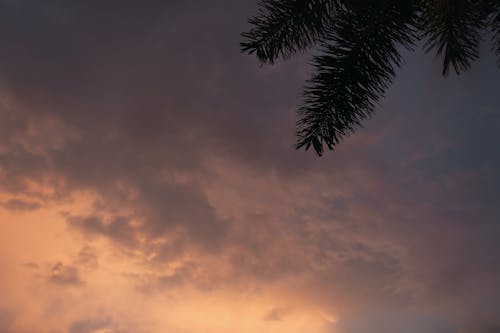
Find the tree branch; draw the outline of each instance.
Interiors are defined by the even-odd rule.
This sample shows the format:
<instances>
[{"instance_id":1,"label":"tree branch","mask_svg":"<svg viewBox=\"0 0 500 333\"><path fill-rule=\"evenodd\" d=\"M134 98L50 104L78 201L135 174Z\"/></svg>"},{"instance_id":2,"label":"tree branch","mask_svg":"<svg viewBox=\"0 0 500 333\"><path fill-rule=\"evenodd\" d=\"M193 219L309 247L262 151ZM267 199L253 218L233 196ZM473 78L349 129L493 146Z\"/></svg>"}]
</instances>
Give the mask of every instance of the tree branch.
<instances>
[{"instance_id":1,"label":"tree branch","mask_svg":"<svg viewBox=\"0 0 500 333\"><path fill-rule=\"evenodd\" d=\"M400 56L397 45L411 46L414 40L417 8L412 1L407 1L405 5L396 0L389 1L374 2L368 5L343 7L337 10L336 23L328 34L328 39L323 45L323 53L313 59L316 72L305 91L305 103L299 110L299 119L297 123L298 149L303 147L307 150L312 145L318 155L323 155L323 144L332 150L340 139L360 125L361 120L372 114L378 101L384 94L394 76L395 67L400 66Z\"/></svg>"},{"instance_id":2,"label":"tree branch","mask_svg":"<svg viewBox=\"0 0 500 333\"><path fill-rule=\"evenodd\" d=\"M250 54L255 53L258 59L262 62L267 62L272 63L279 58L287 58L296 53L305 50L320 38L331 19L336 0L261 0L259 4L259 14L248 21L253 27L250 31L242 34L248 41L241 43L241 50Z\"/></svg>"}]
</instances>

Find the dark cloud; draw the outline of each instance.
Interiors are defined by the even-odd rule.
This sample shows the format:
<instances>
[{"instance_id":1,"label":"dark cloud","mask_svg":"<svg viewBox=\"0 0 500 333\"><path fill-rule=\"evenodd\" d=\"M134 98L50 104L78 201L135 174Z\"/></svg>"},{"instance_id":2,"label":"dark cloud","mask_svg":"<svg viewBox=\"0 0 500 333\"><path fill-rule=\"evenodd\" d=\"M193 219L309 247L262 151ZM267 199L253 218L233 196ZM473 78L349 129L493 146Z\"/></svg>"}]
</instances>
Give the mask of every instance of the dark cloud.
<instances>
[{"instance_id":1,"label":"dark cloud","mask_svg":"<svg viewBox=\"0 0 500 333\"><path fill-rule=\"evenodd\" d=\"M61 262L57 262L51 267L48 279L50 282L61 286L79 286L83 283L80 278L78 268L70 265L67 265Z\"/></svg>"},{"instance_id":2,"label":"dark cloud","mask_svg":"<svg viewBox=\"0 0 500 333\"><path fill-rule=\"evenodd\" d=\"M19 199L9 199L9 200L2 202L1 205L5 208L10 210L19 211L31 211L40 208L40 203L32 201L28 201Z\"/></svg>"},{"instance_id":3,"label":"dark cloud","mask_svg":"<svg viewBox=\"0 0 500 333\"><path fill-rule=\"evenodd\" d=\"M78 228L86 234L93 235L101 235L106 236L115 241L125 245L133 247L136 246L137 240L136 234L129 218L119 216L113 217L110 221L106 221L102 218L97 216L68 216L68 223L71 227Z\"/></svg>"},{"instance_id":4,"label":"dark cloud","mask_svg":"<svg viewBox=\"0 0 500 333\"><path fill-rule=\"evenodd\" d=\"M85 216L68 216L68 222L70 226L75 227L89 234L102 235L128 246L138 246L138 237L145 237L149 240L157 239L169 234L180 237L210 251L217 251L224 239L230 222L217 216L214 209L208 202L204 194L196 187L180 184L157 181L157 184L144 184L137 188L137 197L132 200L121 199L119 194L114 198L119 200L117 205L126 205L131 212L131 216L123 216L117 215L107 219L97 215L101 213L98 207L95 215ZM140 223L134 226L134 221Z\"/></svg>"},{"instance_id":5,"label":"dark cloud","mask_svg":"<svg viewBox=\"0 0 500 333\"><path fill-rule=\"evenodd\" d=\"M12 326L14 319L13 315L10 311L3 309L0 308L0 330L1 332L10 333L14 333Z\"/></svg>"},{"instance_id":6,"label":"dark cloud","mask_svg":"<svg viewBox=\"0 0 500 333\"><path fill-rule=\"evenodd\" d=\"M24 266L25 267L31 269L36 270L40 267L39 266L37 263L31 262L27 262L23 264Z\"/></svg>"},{"instance_id":7,"label":"dark cloud","mask_svg":"<svg viewBox=\"0 0 500 333\"><path fill-rule=\"evenodd\" d=\"M262 320L267 321L280 321L290 312L290 308L283 308L277 307L269 310L262 318Z\"/></svg>"},{"instance_id":8,"label":"dark cloud","mask_svg":"<svg viewBox=\"0 0 500 333\"><path fill-rule=\"evenodd\" d=\"M86 269L94 270L98 268L98 266L99 268L98 257L94 249L88 246L85 246L87 247L82 248L75 259L74 262L75 265Z\"/></svg>"},{"instance_id":9,"label":"dark cloud","mask_svg":"<svg viewBox=\"0 0 500 333\"><path fill-rule=\"evenodd\" d=\"M260 68L254 59L239 53L240 32L247 27L245 22L255 8L254 0L242 1L127 2L0 1L0 39L5 44L0 55L0 192L4 209L32 210L54 202L67 202L75 192L86 191L97 198L89 213L66 212L67 225L89 237L105 237L114 245L140 254L144 264L156 269L190 254L191 262L165 273L161 271L135 277L144 288L167 289L192 284L203 290L254 279L265 284L291 278L300 279L306 295L337 310L340 320L333 330L354 333L417 331L440 333L467 330L489 333L498 327L492 314L499 312L499 236L500 156L497 148L499 119L498 75L490 58L486 58L461 78L440 79L430 60L417 53L410 57L377 115L353 136L344 141L335 152L321 159L293 149L294 108L298 105L300 88L309 70L303 58ZM84 270L98 268L98 256L91 248L83 248L72 264L55 263L47 279L59 285L81 285ZM107 327L108 320L74 322L71 333ZM278 320L285 316L281 307L264 314L263 320ZM204 261L207 256L231 268L221 273Z\"/></svg>"},{"instance_id":10,"label":"dark cloud","mask_svg":"<svg viewBox=\"0 0 500 333\"><path fill-rule=\"evenodd\" d=\"M231 278L220 273L215 266L211 266L206 263L199 261L188 261L179 265L175 269L171 269L169 272L152 274L151 273L141 274L128 274L127 276L134 284L139 292L147 296L158 294L167 294L169 295L179 289L194 286L198 291L205 292L210 292L221 288L227 286L232 283Z\"/></svg>"},{"instance_id":11,"label":"dark cloud","mask_svg":"<svg viewBox=\"0 0 500 333\"><path fill-rule=\"evenodd\" d=\"M91 333L102 329L109 328L111 324L111 321L108 317L103 319L93 319L79 320L72 323L69 329L69 333Z\"/></svg>"}]
</instances>

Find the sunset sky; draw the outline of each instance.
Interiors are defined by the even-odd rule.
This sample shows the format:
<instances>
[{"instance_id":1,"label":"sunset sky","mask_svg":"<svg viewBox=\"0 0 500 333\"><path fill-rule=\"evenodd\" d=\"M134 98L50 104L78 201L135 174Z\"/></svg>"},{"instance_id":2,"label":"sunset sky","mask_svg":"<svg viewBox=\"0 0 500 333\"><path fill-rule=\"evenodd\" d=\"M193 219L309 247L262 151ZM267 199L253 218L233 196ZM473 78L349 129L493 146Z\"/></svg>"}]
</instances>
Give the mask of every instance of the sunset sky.
<instances>
[{"instance_id":1,"label":"sunset sky","mask_svg":"<svg viewBox=\"0 0 500 333\"><path fill-rule=\"evenodd\" d=\"M373 119L321 159L310 152L294 151L295 110L301 101L301 89L311 73L309 54L272 66L260 66L254 57L240 53L241 33L249 28L247 18L257 12L256 0L172 1L68 1L0 0L0 275L0 333L500 333L500 73L486 43L481 58L468 73L441 78L441 62L431 54L405 53L405 64Z\"/></svg>"}]
</instances>

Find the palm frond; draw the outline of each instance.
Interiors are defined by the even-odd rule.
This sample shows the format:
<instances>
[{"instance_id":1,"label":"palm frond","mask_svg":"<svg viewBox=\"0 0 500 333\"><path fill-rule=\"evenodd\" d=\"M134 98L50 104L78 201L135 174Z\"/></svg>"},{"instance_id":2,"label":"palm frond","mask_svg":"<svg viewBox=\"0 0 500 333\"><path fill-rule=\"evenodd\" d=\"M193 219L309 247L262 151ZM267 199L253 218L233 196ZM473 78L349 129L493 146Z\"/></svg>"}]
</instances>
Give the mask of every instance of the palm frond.
<instances>
[{"instance_id":1,"label":"palm frond","mask_svg":"<svg viewBox=\"0 0 500 333\"><path fill-rule=\"evenodd\" d=\"M481 39L481 33L485 26L485 14L483 1L473 0L428 0L423 2L423 33L427 40L424 47L426 52L437 49L437 55L443 55L443 68L442 75L448 75L451 66L457 74L467 70L471 67L471 63L479 57L479 46Z\"/></svg>"},{"instance_id":2,"label":"palm frond","mask_svg":"<svg viewBox=\"0 0 500 333\"><path fill-rule=\"evenodd\" d=\"M262 62L267 62L272 63L279 58L287 58L295 53L306 49L315 42L323 35L325 28L329 23L336 1L334 0L261 0L259 4L259 14L248 21L253 27L251 30L241 34L247 40L241 44L241 50L250 54L255 53L258 59Z\"/></svg>"},{"instance_id":3,"label":"palm frond","mask_svg":"<svg viewBox=\"0 0 500 333\"><path fill-rule=\"evenodd\" d=\"M378 101L393 79L396 67L400 65L401 59L397 48L402 45L408 47L414 42L418 8L414 1L385 0L381 1L366 2L358 5L354 1L337 9L335 22L322 45L323 53L315 57L313 62L316 72L305 91L305 103L299 110L299 119L297 123L297 149L303 147L307 150L312 146L318 155L322 155L324 144L331 150L347 134L355 129L363 119L372 114Z\"/></svg>"},{"instance_id":4,"label":"palm frond","mask_svg":"<svg viewBox=\"0 0 500 333\"><path fill-rule=\"evenodd\" d=\"M494 45L495 51L497 58L497 63L500 68L500 1L496 0L491 0L490 3L490 10L492 29L494 34L493 39L495 44Z\"/></svg>"}]
</instances>

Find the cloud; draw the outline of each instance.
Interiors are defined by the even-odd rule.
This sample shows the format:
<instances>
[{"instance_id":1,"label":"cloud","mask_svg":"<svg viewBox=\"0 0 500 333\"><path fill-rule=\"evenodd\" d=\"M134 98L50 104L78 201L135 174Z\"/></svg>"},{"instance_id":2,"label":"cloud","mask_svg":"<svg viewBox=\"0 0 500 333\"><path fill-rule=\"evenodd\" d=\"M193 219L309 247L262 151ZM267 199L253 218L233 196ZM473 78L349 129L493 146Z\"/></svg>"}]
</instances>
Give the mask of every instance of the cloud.
<instances>
[{"instance_id":1,"label":"cloud","mask_svg":"<svg viewBox=\"0 0 500 333\"><path fill-rule=\"evenodd\" d=\"M279 321L283 319L283 317L287 315L290 311L290 309L277 307L278 308L273 308L268 311L262 318L262 320L267 321Z\"/></svg>"},{"instance_id":2,"label":"cloud","mask_svg":"<svg viewBox=\"0 0 500 333\"><path fill-rule=\"evenodd\" d=\"M78 320L70 325L69 333L97 333L114 332L110 328L111 320L107 318L105 319Z\"/></svg>"},{"instance_id":3,"label":"cloud","mask_svg":"<svg viewBox=\"0 0 500 333\"><path fill-rule=\"evenodd\" d=\"M116 241L130 246L134 246L137 240L136 239L134 228L131 224L131 222L128 218L120 216L113 217L110 221L105 222L102 218L92 215L88 216L68 216L68 224L72 227L76 228L90 235L102 235L107 236Z\"/></svg>"},{"instance_id":4,"label":"cloud","mask_svg":"<svg viewBox=\"0 0 500 333\"><path fill-rule=\"evenodd\" d=\"M98 268L99 267L98 258L98 257L93 248L88 246L86 246L81 249L73 263L77 266L82 267L86 269L94 270Z\"/></svg>"},{"instance_id":5,"label":"cloud","mask_svg":"<svg viewBox=\"0 0 500 333\"><path fill-rule=\"evenodd\" d=\"M65 265L65 264L61 262L57 262L52 266L49 274L48 279L51 283L62 286L79 286L83 283L80 279L79 272L77 268L73 266L69 265Z\"/></svg>"},{"instance_id":6,"label":"cloud","mask_svg":"<svg viewBox=\"0 0 500 333\"><path fill-rule=\"evenodd\" d=\"M14 322L13 314L12 316L11 311L0 309L0 329L2 332L9 333L13 333L12 329L11 331L13 320Z\"/></svg>"},{"instance_id":7,"label":"cloud","mask_svg":"<svg viewBox=\"0 0 500 333\"><path fill-rule=\"evenodd\" d=\"M148 299L193 288L204 295L218 295L222 302L234 296L249 293L272 298L256 311L258 321L284 324L301 312L273 306L275 298L299 299L306 307L326 309L340 319L325 329L349 333L420 331L436 333L473 329L487 333L497 327L493 314L500 310L498 285L500 249L498 245L499 158L497 144L499 119L491 111L498 107L497 74L481 67L462 80L441 81L421 68L432 68L418 56L408 59L408 68L402 72L377 116L322 160L293 149L294 110L300 88L309 70L303 58L260 69L252 58L239 54L240 35L255 1L185 2L81 4L59 1L48 3L3 2L0 18L5 24L0 36L7 46L0 56L0 191L2 207L11 211L37 214L51 206L61 207L74 256L62 252L59 261L51 265L46 278L58 287L105 283L100 274L125 277ZM108 319L72 319L70 333L115 329ZM30 228L11 237L24 244ZM19 262L31 261L29 252L14 253ZM42 215L32 221L47 223L51 220ZM81 301L92 308L94 299ZM125 261L116 268L110 261ZM107 246L120 252L107 253Z\"/></svg>"},{"instance_id":8,"label":"cloud","mask_svg":"<svg viewBox=\"0 0 500 333\"><path fill-rule=\"evenodd\" d=\"M19 199L9 199L9 200L2 202L1 205L5 208L16 211L28 211L35 210L41 207L40 203L32 201L28 201Z\"/></svg>"}]
</instances>

